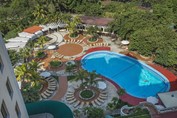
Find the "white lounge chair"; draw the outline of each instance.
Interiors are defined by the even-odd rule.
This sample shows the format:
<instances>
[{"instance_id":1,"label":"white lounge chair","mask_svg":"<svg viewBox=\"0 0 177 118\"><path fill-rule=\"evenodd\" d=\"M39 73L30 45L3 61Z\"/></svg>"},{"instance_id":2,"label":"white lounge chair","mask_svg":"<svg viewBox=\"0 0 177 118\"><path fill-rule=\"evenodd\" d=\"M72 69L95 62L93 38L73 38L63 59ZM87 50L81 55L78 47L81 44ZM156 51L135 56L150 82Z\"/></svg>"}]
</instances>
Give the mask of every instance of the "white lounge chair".
<instances>
[{"instance_id":1,"label":"white lounge chair","mask_svg":"<svg viewBox=\"0 0 177 118\"><path fill-rule=\"evenodd\" d=\"M98 105L100 106L102 104L96 99L94 102Z\"/></svg>"},{"instance_id":2,"label":"white lounge chair","mask_svg":"<svg viewBox=\"0 0 177 118\"><path fill-rule=\"evenodd\" d=\"M91 101L91 102L94 107L98 107L97 106L94 101Z\"/></svg>"},{"instance_id":3,"label":"white lounge chair","mask_svg":"<svg viewBox=\"0 0 177 118\"><path fill-rule=\"evenodd\" d=\"M102 99L98 97L97 100L101 102L102 103L104 103L104 99L103 101Z\"/></svg>"},{"instance_id":4,"label":"white lounge chair","mask_svg":"<svg viewBox=\"0 0 177 118\"><path fill-rule=\"evenodd\" d=\"M70 104L75 103L73 102L77 102L76 101L75 97L73 100L67 102Z\"/></svg>"},{"instance_id":5,"label":"white lounge chair","mask_svg":"<svg viewBox=\"0 0 177 118\"><path fill-rule=\"evenodd\" d=\"M73 108L74 106L75 108L82 102L78 101L74 104Z\"/></svg>"},{"instance_id":6,"label":"white lounge chair","mask_svg":"<svg viewBox=\"0 0 177 118\"><path fill-rule=\"evenodd\" d=\"M82 109L85 103L83 102L82 101L79 107L80 108Z\"/></svg>"}]
</instances>

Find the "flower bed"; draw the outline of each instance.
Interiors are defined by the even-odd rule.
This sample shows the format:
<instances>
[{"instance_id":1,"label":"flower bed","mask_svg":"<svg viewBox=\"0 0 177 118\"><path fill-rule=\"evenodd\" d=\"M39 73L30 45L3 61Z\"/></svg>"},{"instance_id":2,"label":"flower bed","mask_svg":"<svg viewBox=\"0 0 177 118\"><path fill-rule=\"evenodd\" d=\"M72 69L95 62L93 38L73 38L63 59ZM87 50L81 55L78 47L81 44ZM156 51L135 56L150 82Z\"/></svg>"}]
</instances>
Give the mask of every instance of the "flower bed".
<instances>
[{"instance_id":1,"label":"flower bed","mask_svg":"<svg viewBox=\"0 0 177 118\"><path fill-rule=\"evenodd\" d=\"M40 52L37 52L36 57L41 59L45 57L46 55L46 53L42 51L38 51Z\"/></svg>"},{"instance_id":2,"label":"flower bed","mask_svg":"<svg viewBox=\"0 0 177 118\"><path fill-rule=\"evenodd\" d=\"M87 42L92 43L94 43L98 41L98 38L94 37L89 37L91 38L87 39Z\"/></svg>"},{"instance_id":3,"label":"flower bed","mask_svg":"<svg viewBox=\"0 0 177 118\"><path fill-rule=\"evenodd\" d=\"M50 62L50 66L55 68L58 67L62 66L62 62L57 60L52 61Z\"/></svg>"},{"instance_id":4,"label":"flower bed","mask_svg":"<svg viewBox=\"0 0 177 118\"><path fill-rule=\"evenodd\" d=\"M81 91L80 92L79 96L81 99L88 100L94 97L95 93L91 90L89 89L85 89Z\"/></svg>"},{"instance_id":5,"label":"flower bed","mask_svg":"<svg viewBox=\"0 0 177 118\"><path fill-rule=\"evenodd\" d=\"M73 33L68 36L71 38L77 38L79 35L77 33Z\"/></svg>"}]
</instances>

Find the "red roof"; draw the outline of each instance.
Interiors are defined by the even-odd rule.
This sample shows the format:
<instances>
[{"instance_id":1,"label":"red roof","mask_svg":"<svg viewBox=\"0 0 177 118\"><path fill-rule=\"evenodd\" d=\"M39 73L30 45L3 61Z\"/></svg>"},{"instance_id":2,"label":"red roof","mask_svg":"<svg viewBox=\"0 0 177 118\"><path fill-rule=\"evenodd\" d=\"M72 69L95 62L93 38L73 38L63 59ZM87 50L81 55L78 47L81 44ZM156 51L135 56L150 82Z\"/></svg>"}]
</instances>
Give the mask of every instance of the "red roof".
<instances>
[{"instance_id":1,"label":"red roof","mask_svg":"<svg viewBox=\"0 0 177 118\"><path fill-rule=\"evenodd\" d=\"M25 32L33 34L38 31L44 29L41 27L37 26L34 26L27 28L22 31Z\"/></svg>"},{"instance_id":2,"label":"red roof","mask_svg":"<svg viewBox=\"0 0 177 118\"><path fill-rule=\"evenodd\" d=\"M113 19L111 18L103 18L88 16L81 16L80 18L82 23L92 25L103 26L107 26L109 23L113 21Z\"/></svg>"}]
</instances>

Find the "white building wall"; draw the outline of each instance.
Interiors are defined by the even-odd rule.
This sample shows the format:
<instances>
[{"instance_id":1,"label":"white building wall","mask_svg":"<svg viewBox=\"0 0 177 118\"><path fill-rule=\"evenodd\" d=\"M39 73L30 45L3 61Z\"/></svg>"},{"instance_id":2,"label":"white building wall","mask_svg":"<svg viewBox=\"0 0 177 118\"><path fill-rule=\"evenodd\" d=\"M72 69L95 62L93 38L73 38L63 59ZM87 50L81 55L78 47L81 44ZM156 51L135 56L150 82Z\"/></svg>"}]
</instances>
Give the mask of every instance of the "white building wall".
<instances>
[{"instance_id":1,"label":"white building wall","mask_svg":"<svg viewBox=\"0 0 177 118\"><path fill-rule=\"evenodd\" d=\"M25 105L20 91L14 73L9 57L3 41L2 38L1 34L0 37L0 57L2 61L4 67L2 73L0 69L0 108L1 110L2 101L4 101L10 116L9 118L18 118L16 113L15 111L15 107L16 103L18 104L21 114L21 118L29 118L27 113ZM8 77L13 90L13 94L12 98L11 98L7 89L6 84L7 79ZM2 114L0 109L0 118L3 118Z\"/></svg>"}]
</instances>

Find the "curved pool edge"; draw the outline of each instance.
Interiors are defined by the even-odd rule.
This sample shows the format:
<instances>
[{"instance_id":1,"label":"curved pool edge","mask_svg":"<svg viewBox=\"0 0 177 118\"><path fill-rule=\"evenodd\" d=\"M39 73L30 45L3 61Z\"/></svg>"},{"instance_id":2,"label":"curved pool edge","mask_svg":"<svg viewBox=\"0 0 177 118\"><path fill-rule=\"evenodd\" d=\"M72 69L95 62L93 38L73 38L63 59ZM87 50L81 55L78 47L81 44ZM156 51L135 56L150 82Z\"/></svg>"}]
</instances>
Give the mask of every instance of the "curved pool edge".
<instances>
[{"instance_id":1,"label":"curved pool edge","mask_svg":"<svg viewBox=\"0 0 177 118\"><path fill-rule=\"evenodd\" d=\"M81 67L85 70L87 70L83 65L84 62L83 61L84 59L91 55L97 54L100 53L105 53L112 54L118 56L116 55L123 57L125 57L131 60L135 61L140 64L152 71L156 74L160 76L160 77L159 79L165 83L166 86L167 84L167 87L165 91L163 92L166 92L170 90L170 83L167 77L157 70L143 62L139 60L137 60L128 56L114 52L108 51L94 51L96 52L92 52L87 54L82 57L81 62L82 66ZM120 87L123 88L125 87L123 87L119 84L115 82L110 77L103 75L101 75L112 81ZM136 97L141 99L145 99L147 98L133 95L130 93L126 91L126 93L130 95L131 96Z\"/></svg>"}]
</instances>

